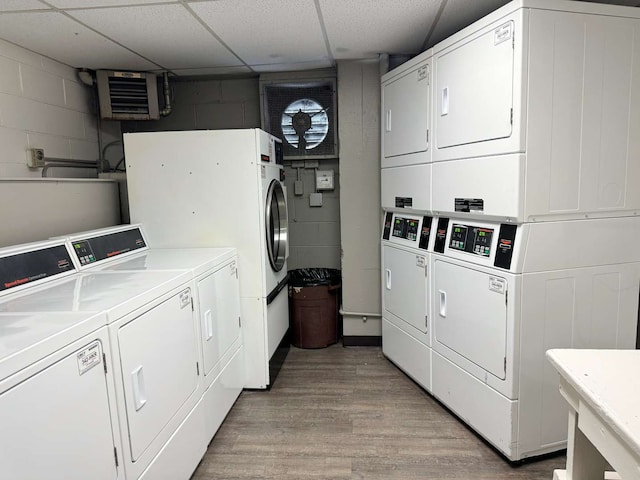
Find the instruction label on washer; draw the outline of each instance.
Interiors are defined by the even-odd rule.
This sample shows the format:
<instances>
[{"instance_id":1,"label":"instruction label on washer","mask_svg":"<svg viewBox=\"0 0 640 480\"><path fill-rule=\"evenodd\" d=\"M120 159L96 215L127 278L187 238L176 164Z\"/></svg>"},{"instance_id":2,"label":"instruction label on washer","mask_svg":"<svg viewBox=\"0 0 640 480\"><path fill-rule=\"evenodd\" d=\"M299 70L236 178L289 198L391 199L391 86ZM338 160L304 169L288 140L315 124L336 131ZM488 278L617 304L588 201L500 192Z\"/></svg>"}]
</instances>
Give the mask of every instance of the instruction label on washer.
<instances>
[{"instance_id":1,"label":"instruction label on washer","mask_svg":"<svg viewBox=\"0 0 640 480\"><path fill-rule=\"evenodd\" d=\"M100 364L102 356L101 351L100 343L97 341L88 346L84 349L77 353L77 360L79 375L83 375L87 371L95 366Z\"/></svg>"},{"instance_id":2,"label":"instruction label on washer","mask_svg":"<svg viewBox=\"0 0 640 480\"><path fill-rule=\"evenodd\" d=\"M489 279L489 290L493 291L500 294L504 294L506 289L506 280L498 277L490 276Z\"/></svg>"},{"instance_id":3,"label":"instruction label on washer","mask_svg":"<svg viewBox=\"0 0 640 480\"><path fill-rule=\"evenodd\" d=\"M511 39L512 35L513 23L509 22L501 26L494 30L494 45L498 45L502 43Z\"/></svg>"},{"instance_id":4,"label":"instruction label on washer","mask_svg":"<svg viewBox=\"0 0 640 480\"><path fill-rule=\"evenodd\" d=\"M191 303L190 289L187 289L179 293L180 301L180 308L182 309L190 305Z\"/></svg>"},{"instance_id":5,"label":"instruction label on washer","mask_svg":"<svg viewBox=\"0 0 640 480\"><path fill-rule=\"evenodd\" d=\"M230 272L231 276L236 276L237 278L237 268L236 263L234 260L230 265Z\"/></svg>"},{"instance_id":6,"label":"instruction label on washer","mask_svg":"<svg viewBox=\"0 0 640 480\"><path fill-rule=\"evenodd\" d=\"M266 168L265 166L261 166L261 178L266 178Z\"/></svg>"},{"instance_id":7,"label":"instruction label on washer","mask_svg":"<svg viewBox=\"0 0 640 480\"><path fill-rule=\"evenodd\" d=\"M425 66L418 69L418 81L422 81L428 79L428 68L429 67Z\"/></svg>"}]
</instances>

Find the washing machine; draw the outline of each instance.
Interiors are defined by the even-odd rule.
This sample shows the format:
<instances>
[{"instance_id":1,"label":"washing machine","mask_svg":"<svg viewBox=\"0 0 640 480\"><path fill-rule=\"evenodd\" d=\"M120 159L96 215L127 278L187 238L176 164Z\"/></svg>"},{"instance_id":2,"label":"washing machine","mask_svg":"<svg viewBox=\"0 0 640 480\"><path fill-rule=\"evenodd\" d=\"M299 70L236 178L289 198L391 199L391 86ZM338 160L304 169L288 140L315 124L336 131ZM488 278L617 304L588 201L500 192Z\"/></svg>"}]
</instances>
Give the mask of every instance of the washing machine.
<instances>
[{"instance_id":1,"label":"washing machine","mask_svg":"<svg viewBox=\"0 0 640 480\"><path fill-rule=\"evenodd\" d=\"M0 313L0 468L0 478L20 480L43 478L58 480L95 478L104 480L123 479L122 452L112 370L106 368L111 359L110 345L104 312L88 310L81 312L52 308L55 312L25 312L13 303L11 308ZM15 298L60 282L76 274L69 254L60 242L41 242L33 244L1 249L0 254L0 302L10 296Z\"/></svg>"},{"instance_id":2,"label":"washing machine","mask_svg":"<svg viewBox=\"0 0 640 480\"><path fill-rule=\"evenodd\" d=\"M526 224L497 223L460 218L440 218L432 256L432 312L433 322L432 393L462 419L512 461L559 450L566 447L566 405L557 388L557 375L545 359L545 351L551 348L635 348L640 278L640 255L634 241L640 228L640 218L621 217Z\"/></svg>"},{"instance_id":3,"label":"washing machine","mask_svg":"<svg viewBox=\"0 0 640 480\"><path fill-rule=\"evenodd\" d=\"M81 272L50 283L38 285L6 296L0 302L0 315L10 315L15 312L38 313L48 315L71 312L77 315L85 315L91 312L103 312L110 345L107 368L113 374L116 394L115 407L117 411L122 449L119 459L127 479L188 478L201 460L207 445L204 409L199 407L201 375L198 354L198 325L192 300L195 287L190 272L177 270L155 271ZM39 273L24 278L38 277ZM64 260L71 262L70 255Z\"/></svg>"},{"instance_id":4,"label":"washing machine","mask_svg":"<svg viewBox=\"0 0 640 480\"><path fill-rule=\"evenodd\" d=\"M288 349L288 342L285 337L288 327L287 269L288 239L287 202L280 140L258 129L137 133L123 135L127 167L129 202L132 221L144 224L147 238L155 248L233 246L237 248L240 277L240 299L245 358L245 388L265 388L271 385Z\"/></svg>"},{"instance_id":5,"label":"washing machine","mask_svg":"<svg viewBox=\"0 0 640 480\"><path fill-rule=\"evenodd\" d=\"M244 360L242 345L237 262L236 250L232 248L207 248L161 249L149 248L142 225L135 224L107 228L74 234L66 237L67 244L79 271L93 272L158 271L175 270L189 272L195 283L193 296L196 316L199 320L198 336L200 348L199 355L203 381L201 385L206 421L207 438L212 438L244 387Z\"/></svg>"},{"instance_id":6,"label":"washing machine","mask_svg":"<svg viewBox=\"0 0 640 480\"><path fill-rule=\"evenodd\" d=\"M431 323L430 312L431 294L430 290L431 276L431 256L435 236L431 234L434 222L433 217L426 215L417 215L401 212L386 212L381 245L382 277L382 340L383 354L425 389L431 392Z\"/></svg>"}]
</instances>

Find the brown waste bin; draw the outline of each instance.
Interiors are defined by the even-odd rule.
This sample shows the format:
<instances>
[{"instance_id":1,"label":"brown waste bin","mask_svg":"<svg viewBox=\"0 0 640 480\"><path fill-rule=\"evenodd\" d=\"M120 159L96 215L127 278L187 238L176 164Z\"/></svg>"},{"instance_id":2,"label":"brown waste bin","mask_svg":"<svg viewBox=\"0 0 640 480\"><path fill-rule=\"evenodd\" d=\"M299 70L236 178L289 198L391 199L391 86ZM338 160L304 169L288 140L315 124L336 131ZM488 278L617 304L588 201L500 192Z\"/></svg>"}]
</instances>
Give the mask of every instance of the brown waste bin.
<instances>
[{"instance_id":1,"label":"brown waste bin","mask_svg":"<svg viewBox=\"0 0 640 480\"><path fill-rule=\"evenodd\" d=\"M341 280L340 271L336 269L318 268L307 268L290 271L289 283L289 303L291 338L291 343L295 346L301 348L323 348L336 343L338 338L339 295L341 287Z\"/></svg>"}]
</instances>

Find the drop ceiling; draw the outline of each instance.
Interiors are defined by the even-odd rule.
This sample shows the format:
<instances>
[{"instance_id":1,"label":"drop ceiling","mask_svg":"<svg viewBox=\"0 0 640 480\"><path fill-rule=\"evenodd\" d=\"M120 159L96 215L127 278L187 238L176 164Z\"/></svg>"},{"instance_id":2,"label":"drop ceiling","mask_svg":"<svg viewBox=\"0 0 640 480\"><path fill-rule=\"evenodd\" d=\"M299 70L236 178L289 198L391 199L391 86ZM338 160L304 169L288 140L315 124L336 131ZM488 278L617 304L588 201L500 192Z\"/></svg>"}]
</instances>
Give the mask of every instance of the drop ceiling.
<instances>
[{"instance_id":1,"label":"drop ceiling","mask_svg":"<svg viewBox=\"0 0 640 480\"><path fill-rule=\"evenodd\" d=\"M140 0L1 0L0 5L0 38L73 67L95 69L122 69L146 71L169 71L179 76L245 74L333 67L338 59L376 59L382 53L393 55L414 55L506 3L506 0ZM640 0L609 0L605 3L640 7Z\"/></svg>"}]
</instances>

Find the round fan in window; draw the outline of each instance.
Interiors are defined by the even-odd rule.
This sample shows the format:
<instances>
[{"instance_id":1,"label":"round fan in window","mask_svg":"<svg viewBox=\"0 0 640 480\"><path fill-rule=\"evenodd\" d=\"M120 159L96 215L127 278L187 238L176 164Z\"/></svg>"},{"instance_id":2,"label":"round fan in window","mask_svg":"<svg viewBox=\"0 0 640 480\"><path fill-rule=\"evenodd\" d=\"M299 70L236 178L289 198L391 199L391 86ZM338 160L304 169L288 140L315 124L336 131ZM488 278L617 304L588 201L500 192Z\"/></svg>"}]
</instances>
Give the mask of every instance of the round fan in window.
<instances>
[{"instance_id":1,"label":"round fan in window","mask_svg":"<svg viewBox=\"0 0 640 480\"><path fill-rule=\"evenodd\" d=\"M313 149L322 143L325 139L329 130L329 118L327 114L328 108L323 108L319 103L312 99L306 98L296 100L288 105L284 110L282 114L281 123L282 133L285 140L301 155L307 154L307 150Z\"/></svg>"},{"instance_id":2,"label":"round fan in window","mask_svg":"<svg viewBox=\"0 0 640 480\"><path fill-rule=\"evenodd\" d=\"M287 159L337 158L336 90L334 77L320 79L306 79L298 82L261 80L260 86L262 99L262 128L283 141L283 156Z\"/></svg>"}]
</instances>

